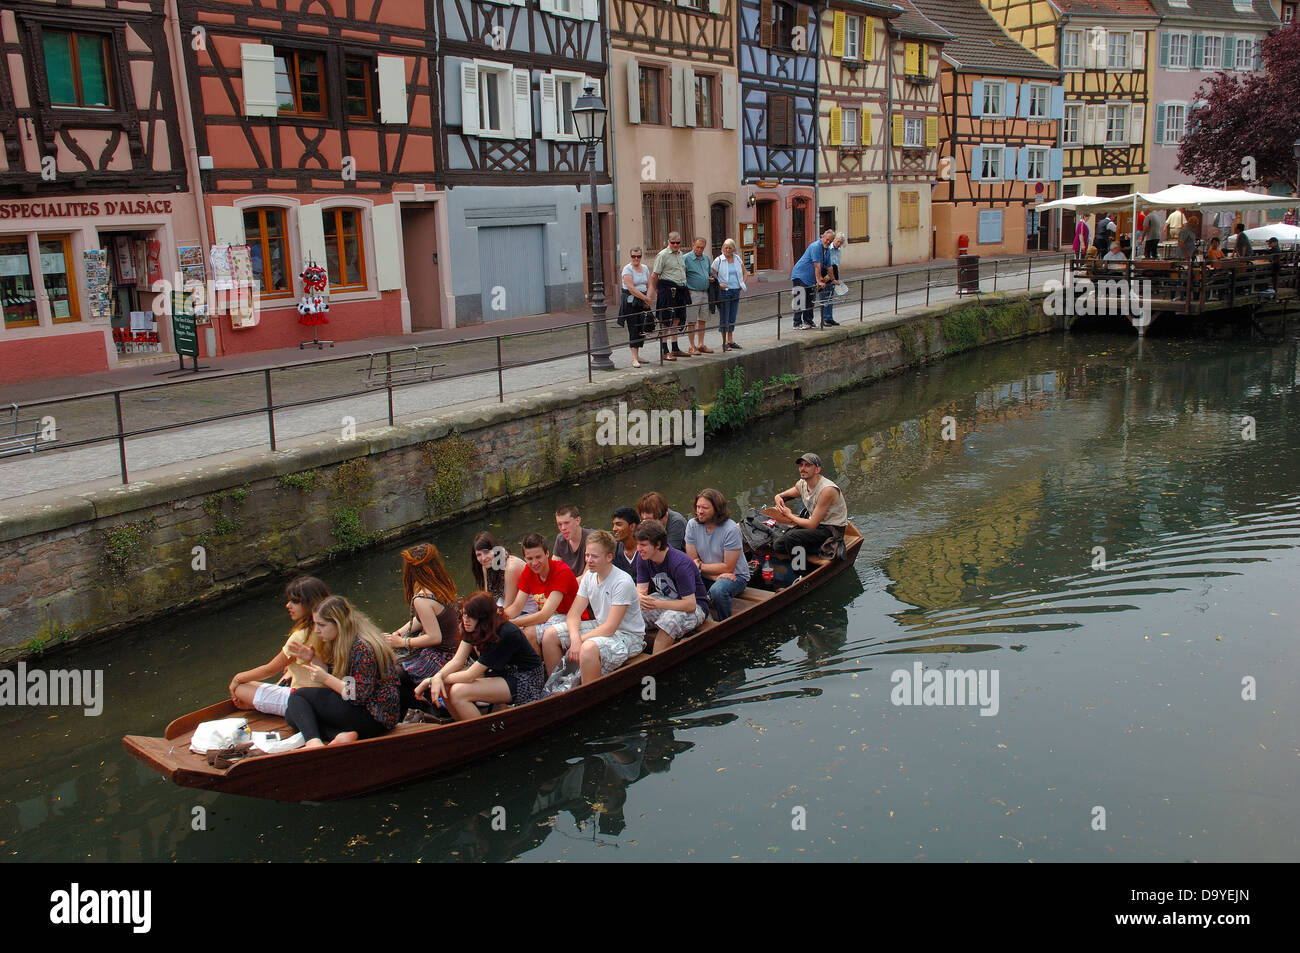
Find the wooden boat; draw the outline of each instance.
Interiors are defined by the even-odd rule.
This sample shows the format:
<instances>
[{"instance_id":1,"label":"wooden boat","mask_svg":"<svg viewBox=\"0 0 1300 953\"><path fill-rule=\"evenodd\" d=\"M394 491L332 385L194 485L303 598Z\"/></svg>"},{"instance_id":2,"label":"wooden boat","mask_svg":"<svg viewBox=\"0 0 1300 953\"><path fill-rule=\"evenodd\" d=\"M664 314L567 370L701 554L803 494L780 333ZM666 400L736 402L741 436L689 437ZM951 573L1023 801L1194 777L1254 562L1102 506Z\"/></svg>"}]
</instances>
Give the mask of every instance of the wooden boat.
<instances>
[{"instance_id":1,"label":"wooden boat","mask_svg":"<svg viewBox=\"0 0 1300 953\"><path fill-rule=\"evenodd\" d=\"M468 721L445 724L402 724L381 736L344 745L305 749L248 758L222 770L208 765L205 757L189 751L190 738L199 723L227 717L245 717L252 731L287 731L283 718L238 709L227 700L173 720L161 738L127 734L122 741L127 752L169 780L183 786L283 801L323 801L363 794L476 760L542 734L562 721L618 695L641 691L644 677L658 675L796 602L851 564L864 540L850 523L845 536L846 557L834 560L809 557L809 571L787 587L772 591L750 587L735 598L733 615L720 623L709 619L692 635L659 654L642 654L595 683Z\"/></svg>"}]
</instances>

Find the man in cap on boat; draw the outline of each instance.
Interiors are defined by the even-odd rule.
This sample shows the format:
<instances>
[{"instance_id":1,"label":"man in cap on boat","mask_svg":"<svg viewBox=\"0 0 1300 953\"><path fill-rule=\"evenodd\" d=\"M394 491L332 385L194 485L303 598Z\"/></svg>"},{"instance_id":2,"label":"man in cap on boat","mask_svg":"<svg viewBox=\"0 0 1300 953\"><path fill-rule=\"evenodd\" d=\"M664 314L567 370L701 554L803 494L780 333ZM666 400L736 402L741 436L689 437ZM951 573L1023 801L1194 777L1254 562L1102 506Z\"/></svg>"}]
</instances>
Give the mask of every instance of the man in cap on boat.
<instances>
[{"instance_id":1,"label":"man in cap on boat","mask_svg":"<svg viewBox=\"0 0 1300 953\"><path fill-rule=\"evenodd\" d=\"M840 487L822 475L822 459L814 452L804 452L796 460L800 478L794 486L775 496L775 505L780 514L780 522L796 527L774 543L773 547L778 553L789 554L797 547L802 547L807 555L818 555L824 543L834 537L842 540L848 520L847 508ZM805 517L796 515L786 504L786 499L798 498L809 515Z\"/></svg>"}]
</instances>

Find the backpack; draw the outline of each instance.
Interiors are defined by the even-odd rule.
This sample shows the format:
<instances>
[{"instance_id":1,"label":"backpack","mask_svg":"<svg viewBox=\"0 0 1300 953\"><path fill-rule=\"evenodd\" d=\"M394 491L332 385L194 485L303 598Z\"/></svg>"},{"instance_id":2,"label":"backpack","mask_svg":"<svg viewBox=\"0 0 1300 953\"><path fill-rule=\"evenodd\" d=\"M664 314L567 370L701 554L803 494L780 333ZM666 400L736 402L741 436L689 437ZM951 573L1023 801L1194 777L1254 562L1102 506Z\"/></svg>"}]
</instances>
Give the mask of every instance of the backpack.
<instances>
[{"instance_id":1,"label":"backpack","mask_svg":"<svg viewBox=\"0 0 1300 953\"><path fill-rule=\"evenodd\" d=\"M740 524L743 541L749 553L755 554L762 550L770 550L776 541L783 537L792 527L778 523L760 511L751 508L746 513Z\"/></svg>"}]
</instances>

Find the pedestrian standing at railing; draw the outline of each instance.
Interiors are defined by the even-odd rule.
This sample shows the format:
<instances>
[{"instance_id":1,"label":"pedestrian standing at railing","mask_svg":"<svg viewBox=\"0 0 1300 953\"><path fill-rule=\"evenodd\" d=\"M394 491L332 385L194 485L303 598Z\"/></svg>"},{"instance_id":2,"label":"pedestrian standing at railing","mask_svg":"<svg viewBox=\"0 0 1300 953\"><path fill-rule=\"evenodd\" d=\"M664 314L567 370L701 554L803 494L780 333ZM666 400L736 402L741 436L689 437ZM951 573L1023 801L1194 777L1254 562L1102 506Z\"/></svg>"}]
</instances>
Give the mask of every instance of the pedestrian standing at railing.
<instances>
[{"instance_id":1,"label":"pedestrian standing at railing","mask_svg":"<svg viewBox=\"0 0 1300 953\"><path fill-rule=\"evenodd\" d=\"M633 367L641 368L639 349L645 344L645 335L653 326L652 300L648 292L650 272L648 267L643 264L643 252L640 246L635 246L629 251L630 262L621 271L622 292L620 296L619 323L627 326Z\"/></svg>"},{"instance_id":2,"label":"pedestrian standing at railing","mask_svg":"<svg viewBox=\"0 0 1300 953\"><path fill-rule=\"evenodd\" d=\"M692 251L683 255L690 302L688 317L688 356L713 353L711 349L707 348L704 340L707 321L708 292L710 280L710 260L705 253L706 241L702 237L694 240Z\"/></svg>"},{"instance_id":3,"label":"pedestrian standing at railing","mask_svg":"<svg viewBox=\"0 0 1300 953\"><path fill-rule=\"evenodd\" d=\"M836 290L840 284L839 275L839 268L843 246L846 236L842 232L836 234L831 245L826 251L827 270L826 274L827 282L821 293L821 304L822 326L839 326L833 317L833 302Z\"/></svg>"},{"instance_id":4,"label":"pedestrian standing at railing","mask_svg":"<svg viewBox=\"0 0 1300 953\"><path fill-rule=\"evenodd\" d=\"M652 268L651 283L651 292L656 301L660 330L665 331L671 328L681 329L686 323L686 304L688 299L684 258L681 252L681 235L672 231L668 237L668 244L656 257ZM670 351L666 339L661 341L661 356L670 361L675 361L678 356L689 356L679 348L678 335L673 334Z\"/></svg>"},{"instance_id":5,"label":"pedestrian standing at railing","mask_svg":"<svg viewBox=\"0 0 1300 953\"><path fill-rule=\"evenodd\" d=\"M729 237L723 242L721 254L712 262L712 272L718 283L721 297L719 304L719 327L723 340L723 350L742 349L734 340L734 329L736 324L740 294L746 287L743 262L736 252L736 242Z\"/></svg>"},{"instance_id":6,"label":"pedestrian standing at railing","mask_svg":"<svg viewBox=\"0 0 1300 953\"><path fill-rule=\"evenodd\" d=\"M826 252L834 239L835 231L827 229L819 239L812 242L795 265L790 279L795 286L793 297L794 317L793 326L794 330L815 328L813 316L815 304L814 296L826 286Z\"/></svg>"}]
</instances>

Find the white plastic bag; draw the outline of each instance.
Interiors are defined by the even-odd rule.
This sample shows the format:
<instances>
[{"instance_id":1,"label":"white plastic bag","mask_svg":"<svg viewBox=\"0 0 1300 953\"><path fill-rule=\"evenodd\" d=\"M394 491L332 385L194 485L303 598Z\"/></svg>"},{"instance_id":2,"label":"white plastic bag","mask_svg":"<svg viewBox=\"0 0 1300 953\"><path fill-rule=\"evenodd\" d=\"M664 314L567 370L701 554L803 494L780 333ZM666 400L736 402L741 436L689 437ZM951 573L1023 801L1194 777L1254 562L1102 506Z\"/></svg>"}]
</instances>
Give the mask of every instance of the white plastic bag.
<instances>
[{"instance_id":1,"label":"white plastic bag","mask_svg":"<svg viewBox=\"0 0 1300 953\"><path fill-rule=\"evenodd\" d=\"M581 681L580 665L566 657L555 669L545 683L543 691L548 695L559 694L579 685Z\"/></svg>"},{"instance_id":2,"label":"white plastic bag","mask_svg":"<svg viewBox=\"0 0 1300 953\"><path fill-rule=\"evenodd\" d=\"M204 754L213 749L221 749L252 741L252 737L245 718L229 718L201 723L193 732L189 750L198 754Z\"/></svg>"}]
</instances>

